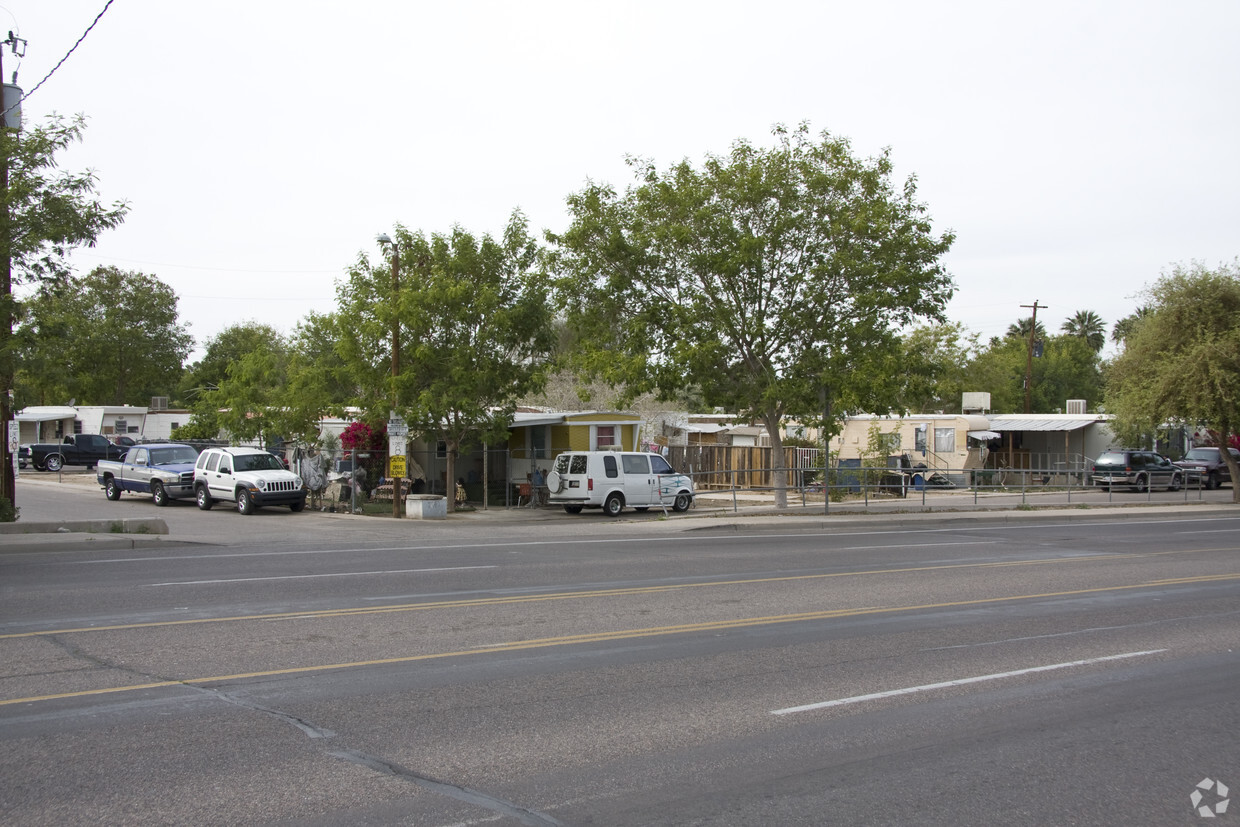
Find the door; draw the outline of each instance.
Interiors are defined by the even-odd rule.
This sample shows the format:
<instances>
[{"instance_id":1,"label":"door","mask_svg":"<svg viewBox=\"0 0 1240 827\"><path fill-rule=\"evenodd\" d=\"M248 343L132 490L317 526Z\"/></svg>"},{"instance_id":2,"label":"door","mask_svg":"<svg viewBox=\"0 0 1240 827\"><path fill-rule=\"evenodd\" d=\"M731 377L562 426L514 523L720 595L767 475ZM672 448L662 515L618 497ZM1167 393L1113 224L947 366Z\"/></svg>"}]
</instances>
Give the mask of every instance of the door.
<instances>
[{"instance_id":1,"label":"door","mask_svg":"<svg viewBox=\"0 0 1240 827\"><path fill-rule=\"evenodd\" d=\"M218 454L210 457L206 466L208 488L212 497L216 499L232 500L234 491L234 485L232 456L228 454Z\"/></svg>"},{"instance_id":2,"label":"door","mask_svg":"<svg viewBox=\"0 0 1240 827\"><path fill-rule=\"evenodd\" d=\"M148 449L141 447L135 447L130 449L122 464L122 473L125 479L125 487L139 491L149 491L150 473Z\"/></svg>"},{"instance_id":3,"label":"door","mask_svg":"<svg viewBox=\"0 0 1240 827\"><path fill-rule=\"evenodd\" d=\"M625 498L628 505L636 507L643 507L658 504L658 489L655 478L652 474L648 455L640 454L621 454L624 479Z\"/></svg>"}]
</instances>

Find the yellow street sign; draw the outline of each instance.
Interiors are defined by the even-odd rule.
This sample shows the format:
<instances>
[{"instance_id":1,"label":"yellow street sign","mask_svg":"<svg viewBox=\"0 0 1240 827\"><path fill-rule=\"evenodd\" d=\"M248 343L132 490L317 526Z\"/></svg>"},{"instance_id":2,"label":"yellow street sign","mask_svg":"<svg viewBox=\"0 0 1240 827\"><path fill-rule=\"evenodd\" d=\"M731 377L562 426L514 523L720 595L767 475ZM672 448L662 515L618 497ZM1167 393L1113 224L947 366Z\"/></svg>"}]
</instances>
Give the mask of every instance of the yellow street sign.
<instances>
[{"instance_id":1,"label":"yellow street sign","mask_svg":"<svg viewBox=\"0 0 1240 827\"><path fill-rule=\"evenodd\" d=\"M393 478L404 478L407 472L406 456L392 456L389 460L389 476Z\"/></svg>"}]
</instances>

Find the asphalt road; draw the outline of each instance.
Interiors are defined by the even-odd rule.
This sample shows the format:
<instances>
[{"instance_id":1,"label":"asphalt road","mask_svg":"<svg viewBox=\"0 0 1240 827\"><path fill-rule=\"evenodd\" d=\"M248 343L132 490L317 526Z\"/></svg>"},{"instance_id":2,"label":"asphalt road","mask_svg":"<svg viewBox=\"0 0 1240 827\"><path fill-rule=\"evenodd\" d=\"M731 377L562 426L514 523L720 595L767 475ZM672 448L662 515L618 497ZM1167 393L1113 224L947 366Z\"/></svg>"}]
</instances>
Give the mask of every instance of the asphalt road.
<instances>
[{"instance_id":1,"label":"asphalt road","mask_svg":"<svg viewBox=\"0 0 1240 827\"><path fill-rule=\"evenodd\" d=\"M4 824L570 824L574 825L899 824L1196 824L1206 806L1224 823L1240 813L1219 810L1240 785L1240 519L1231 509L1120 510L1104 513L827 521L475 519L432 525L270 511L250 517L186 507L156 510L210 529L182 528L174 537L214 540L123 549L0 547L0 816ZM34 486L19 490L24 508L88 514L101 506L155 509L147 502L106 503L100 493Z\"/></svg>"}]
</instances>

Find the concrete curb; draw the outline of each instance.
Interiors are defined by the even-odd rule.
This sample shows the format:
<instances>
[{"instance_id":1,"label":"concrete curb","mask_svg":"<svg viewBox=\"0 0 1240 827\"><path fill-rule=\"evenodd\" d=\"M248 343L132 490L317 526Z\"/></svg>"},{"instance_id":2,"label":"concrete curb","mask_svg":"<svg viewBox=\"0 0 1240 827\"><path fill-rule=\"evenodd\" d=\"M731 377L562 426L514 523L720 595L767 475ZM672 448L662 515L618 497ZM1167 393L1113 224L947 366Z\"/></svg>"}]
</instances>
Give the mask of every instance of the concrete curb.
<instances>
[{"instance_id":1,"label":"concrete curb","mask_svg":"<svg viewBox=\"0 0 1240 827\"><path fill-rule=\"evenodd\" d=\"M162 535L169 535L169 529L165 520L157 518L70 520L52 522L30 522L0 523L0 535L21 535L59 533Z\"/></svg>"}]
</instances>

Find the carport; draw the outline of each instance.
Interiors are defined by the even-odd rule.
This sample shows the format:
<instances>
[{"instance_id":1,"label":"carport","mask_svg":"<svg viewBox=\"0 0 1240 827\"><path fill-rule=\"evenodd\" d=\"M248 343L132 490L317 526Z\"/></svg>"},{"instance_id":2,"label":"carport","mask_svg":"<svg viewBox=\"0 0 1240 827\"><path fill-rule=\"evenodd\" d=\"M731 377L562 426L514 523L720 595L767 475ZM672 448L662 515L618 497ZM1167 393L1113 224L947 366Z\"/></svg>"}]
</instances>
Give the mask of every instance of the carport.
<instances>
[{"instance_id":1,"label":"carport","mask_svg":"<svg viewBox=\"0 0 1240 827\"><path fill-rule=\"evenodd\" d=\"M991 454L1009 468L1049 473L1072 473L1086 471L1092 459L1112 445L1113 435L1109 427L1109 416L1105 414L1046 414L1012 415L990 415L990 429L1002 435L1002 446Z\"/></svg>"}]
</instances>

